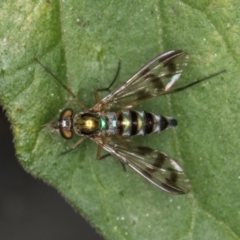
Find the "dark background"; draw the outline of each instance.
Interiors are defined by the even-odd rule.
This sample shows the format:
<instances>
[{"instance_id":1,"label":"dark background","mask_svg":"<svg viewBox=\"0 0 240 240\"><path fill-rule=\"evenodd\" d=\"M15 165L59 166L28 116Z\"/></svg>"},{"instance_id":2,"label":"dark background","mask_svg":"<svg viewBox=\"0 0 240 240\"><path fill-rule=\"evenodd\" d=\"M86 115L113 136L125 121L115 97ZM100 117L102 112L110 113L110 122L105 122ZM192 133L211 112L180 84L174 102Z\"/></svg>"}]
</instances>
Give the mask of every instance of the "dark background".
<instances>
[{"instance_id":1,"label":"dark background","mask_svg":"<svg viewBox=\"0 0 240 240\"><path fill-rule=\"evenodd\" d=\"M15 150L13 144L13 137L10 128L10 124L6 119L5 114L0 105L0 240L56 240L69 240L84 239L98 240L103 239L79 214L75 212L71 206L66 202L56 190L39 180L34 178L24 171L15 156Z\"/></svg>"}]
</instances>

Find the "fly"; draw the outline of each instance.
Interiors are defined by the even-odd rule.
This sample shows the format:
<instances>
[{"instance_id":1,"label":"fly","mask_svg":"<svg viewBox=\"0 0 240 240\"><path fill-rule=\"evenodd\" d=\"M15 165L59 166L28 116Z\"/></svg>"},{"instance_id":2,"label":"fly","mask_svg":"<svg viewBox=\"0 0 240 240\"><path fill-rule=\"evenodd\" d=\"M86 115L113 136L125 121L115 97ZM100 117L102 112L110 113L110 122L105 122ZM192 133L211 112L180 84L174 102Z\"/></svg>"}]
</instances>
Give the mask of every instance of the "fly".
<instances>
[{"instance_id":1,"label":"fly","mask_svg":"<svg viewBox=\"0 0 240 240\"><path fill-rule=\"evenodd\" d=\"M148 147L138 146L132 146L125 138L138 135L142 136L163 131L177 126L177 121L175 118L159 115L146 111L140 111L132 110L132 107L141 101L164 95L175 93L186 89L196 84L225 72L225 70L213 74L184 86L177 88L173 88L174 84L178 81L184 68L187 64L189 59L188 55L184 52L180 50L172 50L159 55L147 64L141 69L125 83L102 99L99 98L98 92L104 90L108 90L116 80L119 69L113 81L108 88L94 91L96 102L95 106L89 109L79 100L69 88L65 85L47 68L42 63L35 59L73 98L81 107L84 111L74 113L71 108L64 109L60 115L59 120L52 124L52 128L58 130L63 138L70 140L75 133L81 138L70 148L72 150L79 146L85 139L92 139L98 146L97 159L101 159L101 153L102 149L118 159L124 164L126 164L135 171L154 185L167 192L174 194L185 194L191 190L191 185L183 170L175 160L163 152Z\"/></svg>"}]
</instances>

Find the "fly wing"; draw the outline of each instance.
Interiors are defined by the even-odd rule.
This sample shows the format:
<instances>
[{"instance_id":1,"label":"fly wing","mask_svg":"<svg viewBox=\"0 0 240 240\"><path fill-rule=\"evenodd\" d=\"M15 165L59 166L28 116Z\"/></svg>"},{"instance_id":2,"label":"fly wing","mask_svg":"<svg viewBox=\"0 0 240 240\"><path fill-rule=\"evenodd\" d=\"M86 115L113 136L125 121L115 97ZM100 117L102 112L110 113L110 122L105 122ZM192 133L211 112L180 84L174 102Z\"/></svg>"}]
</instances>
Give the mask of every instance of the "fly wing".
<instances>
[{"instance_id":1,"label":"fly wing","mask_svg":"<svg viewBox=\"0 0 240 240\"><path fill-rule=\"evenodd\" d=\"M126 164L150 182L159 188L167 192L174 194L184 194L190 191L191 185L188 179L184 173L182 169L175 160L168 156L164 153L157 150L152 149L148 147L130 147L128 143L125 145L116 144L112 141L102 142L103 139L100 137L95 137L93 140L99 145L101 146L109 153L120 160L122 162Z\"/></svg>"},{"instance_id":2,"label":"fly wing","mask_svg":"<svg viewBox=\"0 0 240 240\"><path fill-rule=\"evenodd\" d=\"M127 109L132 107L140 101L143 100L157 97L167 92L175 83L179 78L184 68L187 64L189 58L187 54L180 50L173 50L162 54L158 56L151 61L147 64L125 83L114 91L101 100L103 101L96 104L92 109L98 111L102 109L121 108Z\"/></svg>"}]
</instances>

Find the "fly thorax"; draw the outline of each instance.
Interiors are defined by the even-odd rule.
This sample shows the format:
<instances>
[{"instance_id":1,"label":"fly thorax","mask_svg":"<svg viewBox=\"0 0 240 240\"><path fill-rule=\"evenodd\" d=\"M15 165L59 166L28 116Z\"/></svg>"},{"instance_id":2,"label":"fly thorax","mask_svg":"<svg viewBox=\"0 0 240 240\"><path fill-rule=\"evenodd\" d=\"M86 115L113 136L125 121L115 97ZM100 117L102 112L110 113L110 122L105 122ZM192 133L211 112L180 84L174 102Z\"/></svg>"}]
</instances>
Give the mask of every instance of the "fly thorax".
<instances>
[{"instance_id":1,"label":"fly thorax","mask_svg":"<svg viewBox=\"0 0 240 240\"><path fill-rule=\"evenodd\" d=\"M81 135L87 135L96 134L98 131L105 130L107 123L106 124L106 119L99 116L95 114L89 113L76 113L73 120L73 128L76 134Z\"/></svg>"}]
</instances>

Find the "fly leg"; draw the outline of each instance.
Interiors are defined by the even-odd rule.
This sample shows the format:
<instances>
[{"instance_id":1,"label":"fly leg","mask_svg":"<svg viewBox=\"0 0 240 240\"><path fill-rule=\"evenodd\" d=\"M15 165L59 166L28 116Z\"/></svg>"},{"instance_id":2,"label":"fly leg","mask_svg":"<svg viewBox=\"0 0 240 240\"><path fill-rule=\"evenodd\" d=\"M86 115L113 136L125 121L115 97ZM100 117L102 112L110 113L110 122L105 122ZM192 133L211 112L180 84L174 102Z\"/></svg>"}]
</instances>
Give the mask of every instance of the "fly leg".
<instances>
[{"instance_id":1,"label":"fly leg","mask_svg":"<svg viewBox=\"0 0 240 240\"><path fill-rule=\"evenodd\" d=\"M112 155L109 154L109 153L102 156L101 157L102 146L98 145L97 156L96 155L97 160L102 160Z\"/></svg>"},{"instance_id":2,"label":"fly leg","mask_svg":"<svg viewBox=\"0 0 240 240\"><path fill-rule=\"evenodd\" d=\"M73 99L83 110L87 110L86 106L82 103L72 91L63 83L62 82L56 75L52 73L50 69L49 69L44 65L36 58L33 59L48 73L65 89L69 94L70 95L71 95Z\"/></svg>"},{"instance_id":3,"label":"fly leg","mask_svg":"<svg viewBox=\"0 0 240 240\"><path fill-rule=\"evenodd\" d=\"M70 149L59 154L60 156L70 152L71 151L78 147L85 139L86 138L81 138L81 139L77 141L74 145L72 145Z\"/></svg>"},{"instance_id":4,"label":"fly leg","mask_svg":"<svg viewBox=\"0 0 240 240\"><path fill-rule=\"evenodd\" d=\"M117 79L118 78L121 66L121 62L119 60L118 64L118 67L115 75L112 81L108 87L104 88L96 89L94 90L94 94L96 102L97 103L101 102L101 100L98 94L98 92L106 91L110 92L110 89Z\"/></svg>"},{"instance_id":5,"label":"fly leg","mask_svg":"<svg viewBox=\"0 0 240 240\"><path fill-rule=\"evenodd\" d=\"M98 145L97 155L96 159L97 157L97 160L102 160L112 155L108 153L102 156L101 157L102 146ZM126 171L125 164L124 163L120 161L121 164L123 168L123 171L127 172Z\"/></svg>"}]
</instances>

